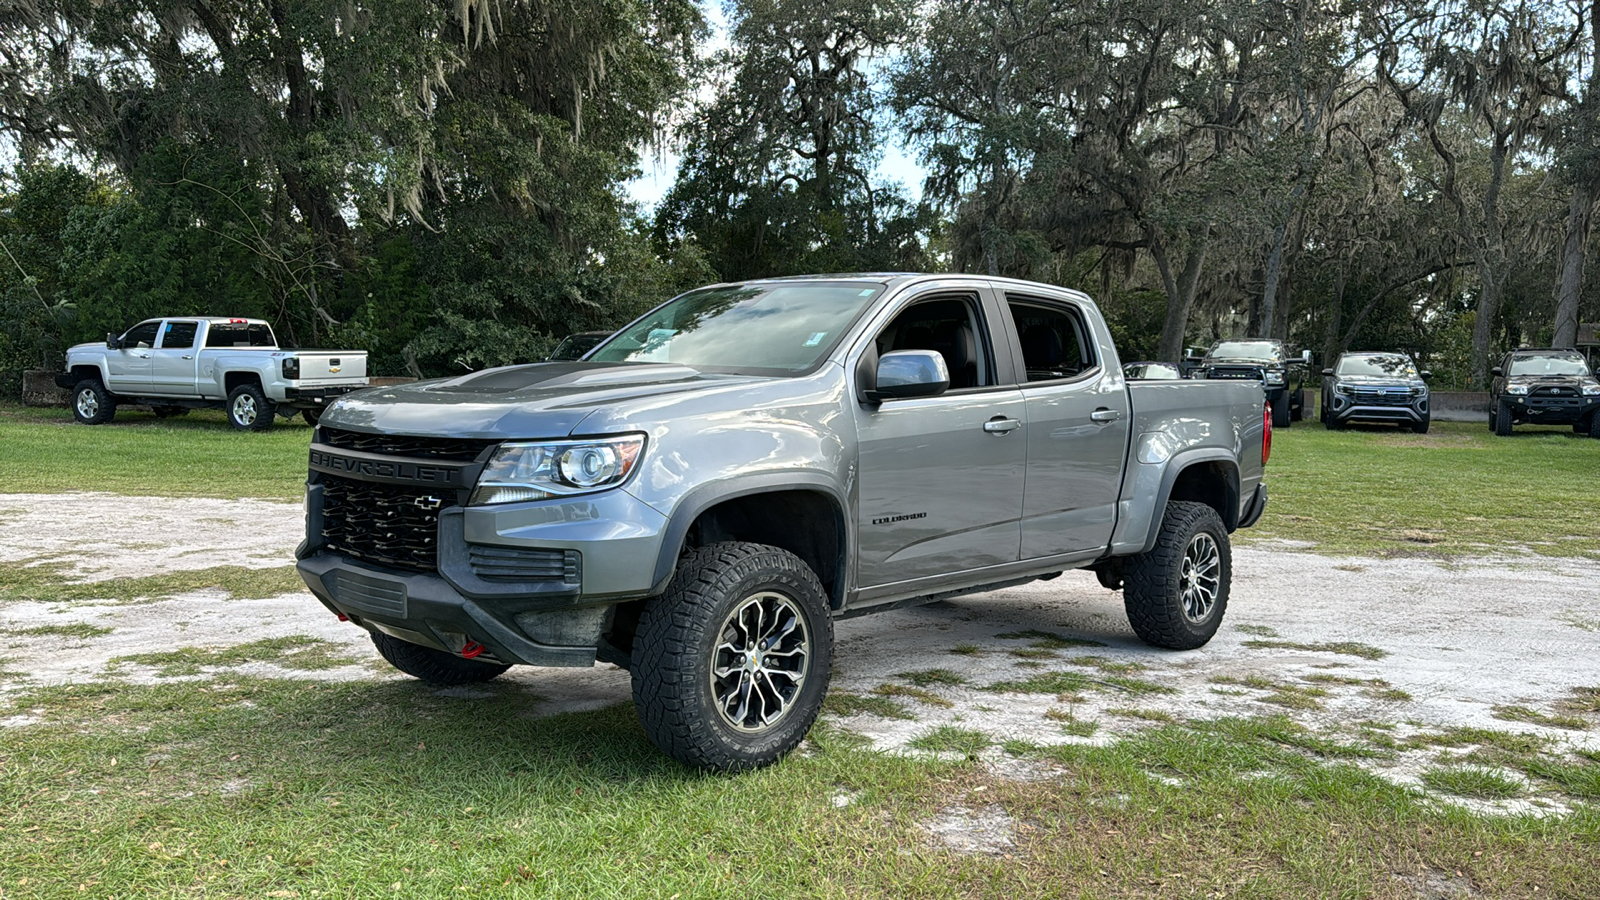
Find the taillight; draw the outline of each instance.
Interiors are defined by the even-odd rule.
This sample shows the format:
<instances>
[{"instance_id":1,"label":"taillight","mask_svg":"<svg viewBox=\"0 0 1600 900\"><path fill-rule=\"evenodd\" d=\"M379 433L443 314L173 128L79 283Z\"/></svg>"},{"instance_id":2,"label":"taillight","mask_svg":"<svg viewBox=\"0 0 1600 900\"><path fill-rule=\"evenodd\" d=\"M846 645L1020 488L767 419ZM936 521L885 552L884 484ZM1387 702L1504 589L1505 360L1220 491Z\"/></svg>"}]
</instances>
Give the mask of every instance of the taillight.
<instances>
[{"instance_id":1,"label":"taillight","mask_svg":"<svg viewBox=\"0 0 1600 900\"><path fill-rule=\"evenodd\" d=\"M1264 427L1261 461L1264 467L1269 460L1272 446L1272 409L1270 402L1264 405L1263 419Z\"/></svg>"},{"instance_id":2,"label":"taillight","mask_svg":"<svg viewBox=\"0 0 1600 900\"><path fill-rule=\"evenodd\" d=\"M300 378L300 362L298 358L294 357L289 357L282 360L281 366L284 379L293 380Z\"/></svg>"}]
</instances>

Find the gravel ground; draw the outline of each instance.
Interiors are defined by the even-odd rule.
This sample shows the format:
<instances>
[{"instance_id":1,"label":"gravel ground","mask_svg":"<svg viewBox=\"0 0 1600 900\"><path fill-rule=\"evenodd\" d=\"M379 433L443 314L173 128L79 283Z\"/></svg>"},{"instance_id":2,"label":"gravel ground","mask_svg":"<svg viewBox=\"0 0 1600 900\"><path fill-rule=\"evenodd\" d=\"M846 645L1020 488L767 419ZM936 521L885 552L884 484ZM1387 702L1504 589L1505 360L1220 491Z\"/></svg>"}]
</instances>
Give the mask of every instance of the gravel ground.
<instances>
[{"instance_id":1,"label":"gravel ground","mask_svg":"<svg viewBox=\"0 0 1600 900\"><path fill-rule=\"evenodd\" d=\"M1600 748L1596 731L1560 729L1495 718L1494 706L1523 706L1546 713L1572 690L1600 683L1600 562L1524 557L1462 560L1330 558L1294 546L1258 544L1234 549L1235 582L1226 621L1216 638L1203 649L1180 653L1149 649L1132 636L1119 597L1086 573L836 624L834 690L866 694L885 684L909 685L902 673L944 669L961 682L926 684L936 702L897 697L916 718L907 720L858 714L837 721L893 751L942 724L982 731L996 741L1020 739L1036 743L1107 742L1150 725L1113 709L1198 718L1282 713L1319 732L1347 731L1364 721L1390 726L1398 738L1420 729L1469 726L1538 733L1582 747ZM51 604L12 601L0 609L0 693L32 684L103 680L153 681L156 672L134 665L106 671L113 657L193 646L223 647L274 636L309 635L342 644L361 663L319 672L288 671L264 662L233 670L297 678L386 679L362 630L338 622L307 594L239 601L214 590L152 602ZM300 508L293 503L78 495L0 495L0 563L70 562L85 580L224 565L283 566L300 537ZM588 670L513 669L506 677L533 684L547 700L533 714L596 708L630 699L626 672L604 665ZM984 690L983 686L1051 671L1072 671L1107 680L1121 669L1171 693L1131 693L1103 680L1079 699ZM1252 677L1329 691L1314 709L1275 706L1269 688L1215 682ZM108 635L83 639L25 636L20 630L72 622L112 629ZM1432 756L1365 763L1397 781L1413 782ZM1105 645L1041 651L1016 633L1032 630ZM1093 734L1077 738L1063 732L1061 714L1096 725ZM1266 645L1350 643L1342 652ZM1362 683L1307 683L1305 676L1328 676ZM1382 653L1377 659L1350 655L1367 647ZM0 724L30 724L24 713ZM1515 811L1526 800L1495 807Z\"/></svg>"}]
</instances>

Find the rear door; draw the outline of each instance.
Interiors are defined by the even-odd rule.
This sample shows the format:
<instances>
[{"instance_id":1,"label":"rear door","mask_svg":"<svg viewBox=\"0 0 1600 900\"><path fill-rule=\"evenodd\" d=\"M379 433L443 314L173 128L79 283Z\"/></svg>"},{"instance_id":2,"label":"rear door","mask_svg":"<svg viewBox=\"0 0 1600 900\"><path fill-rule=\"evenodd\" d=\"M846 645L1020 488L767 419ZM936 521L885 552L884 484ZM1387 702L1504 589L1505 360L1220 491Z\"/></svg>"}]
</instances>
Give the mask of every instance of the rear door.
<instances>
[{"instance_id":1,"label":"rear door","mask_svg":"<svg viewBox=\"0 0 1600 900\"><path fill-rule=\"evenodd\" d=\"M1003 308L1009 320L1008 335L1021 361L1019 380L1027 423L1027 471L1021 523L1021 559L1096 552L1108 546L1116 520L1116 508L1129 441L1130 405L1126 383L1115 358L1106 359L1101 348L1112 346L1097 311L1070 295L1005 291Z\"/></svg>"},{"instance_id":2,"label":"rear door","mask_svg":"<svg viewBox=\"0 0 1600 900\"><path fill-rule=\"evenodd\" d=\"M107 387L114 393L137 395L149 393L152 386L152 366L154 350L161 322L157 319L138 324L121 336L120 343L121 349L107 352L106 358L109 383Z\"/></svg>"},{"instance_id":3,"label":"rear door","mask_svg":"<svg viewBox=\"0 0 1600 900\"><path fill-rule=\"evenodd\" d=\"M167 320L160 328L160 342L152 354L152 393L169 396L184 397L198 397L196 343L199 322L191 320Z\"/></svg>"},{"instance_id":4,"label":"rear door","mask_svg":"<svg viewBox=\"0 0 1600 900\"><path fill-rule=\"evenodd\" d=\"M987 290L979 287L933 287L897 303L891 317L852 353L852 372L864 353L914 349L936 350L944 356L953 382L943 395L866 404L851 399L859 442L857 583L865 590L1011 562L1017 559L1025 459L1024 399L1010 374L1009 357L1002 343L998 366L994 325L997 311Z\"/></svg>"}]
</instances>

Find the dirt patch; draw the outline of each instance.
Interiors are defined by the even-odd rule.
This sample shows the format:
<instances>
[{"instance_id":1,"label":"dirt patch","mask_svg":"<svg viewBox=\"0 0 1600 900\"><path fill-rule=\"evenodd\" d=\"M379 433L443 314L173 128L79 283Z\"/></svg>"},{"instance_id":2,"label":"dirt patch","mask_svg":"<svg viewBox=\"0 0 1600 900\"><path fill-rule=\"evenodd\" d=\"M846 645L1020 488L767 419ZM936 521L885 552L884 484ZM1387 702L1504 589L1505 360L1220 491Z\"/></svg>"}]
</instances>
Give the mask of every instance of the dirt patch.
<instances>
[{"instance_id":1,"label":"dirt patch","mask_svg":"<svg viewBox=\"0 0 1600 900\"><path fill-rule=\"evenodd\" d=\"M1200 650L1178 653L1143 646L1127 625L1120 594L1101 589L1091 574L1073 571L1051 581L838 623L832 691L861 702L837 705L829 718L886 751L905 752L933 732L986 737L985 759L1000 758L1006 742L1103 744L1173 720L1282 715L1317 733L1348 741L1379 735L1395 749L1358 762L1398 783L1421 785L1421 774L1439 762L1437 747L1405 744L1409 737L1452 727L1537 734L1558 752L1600 748L1600 715L1566 712L1576 691L1597 686L1593 668L1579 663L1599 657L1600 562L1576 558L1458 560L1331 558L1261 544L1234 550L1235 580L1227 618L1216 639ZM7 660L0 690L31 684L159 677L146 667L108 674L111 659L192 647L218 649L297 634L334 643L329 651L368 661L376 658L364 631L338 621L305 592L250 601L203 590L141 605L10 603L0 607L0 658ZM159 499L84 495L0 495L0 508L26 512L0 520L0 562L72 553L85 579L223 565L283 566L301 537L298 506L249 500ZM631 700L629 675L613 666L590 669L514 669L505 676L549 699L528 714L592 709ZM403 677L367 663L306 672L258 661L246 670L271 677L352 680ZM1583 730L1496 717L1509 707L1580 717ZM1552 808L1535 797L1483 803L1510 811ZM6 710L8 726L28 722L24 710ZM50 635L92 632L86 640Z\"/></svg>"}]
</instances>

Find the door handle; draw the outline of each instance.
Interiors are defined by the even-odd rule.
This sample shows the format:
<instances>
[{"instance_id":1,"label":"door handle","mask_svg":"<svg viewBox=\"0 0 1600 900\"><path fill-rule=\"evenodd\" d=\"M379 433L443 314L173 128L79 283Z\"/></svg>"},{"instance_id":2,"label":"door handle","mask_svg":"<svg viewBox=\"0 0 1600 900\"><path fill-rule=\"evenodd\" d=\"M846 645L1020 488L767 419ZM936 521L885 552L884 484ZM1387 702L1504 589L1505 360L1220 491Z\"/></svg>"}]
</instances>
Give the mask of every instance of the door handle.
<instances>
[{"instance_id":1,"label":"door handle","mask_svg":"<svg viewBox=\"0 0 1600 900\"><path fill-rule=\"evenodd\" d=\"M183 355L180 359L187 360L192 360L194 356L190 355Z\"/></svg>"},{"instance_id":2,"label":"door handle","mask_svg":"<svg viewBox=\"0 0 1600 900\"><path fill-rule=\"evenodd\" d=\"M1093 411L1090 416L1091 420L1097 423L1109 423L1121 419L1124 413L1120 410L1101 408Z\"/></svg>"},{"instance_id":3,"label":"door handle","mask_svg":"<svg viewBox=\"0 0 1600 900\"><path fill-rule=\"evenodd\" d=\"M145 359L150 359L152 355L145 353L147 354L137 354L138 358Z\"/></svg>"},{"instance_id":4,"label":"door handle","mask_svg":"<svg viewBox=\"0 0 1600 900\"><path fill-rule=\"evenodd\" d=\"M986 422L982 426L984 431L991 434L1004 435L1022 426L1021 420L998 416Z\"/></svg>"}]
</instances>

